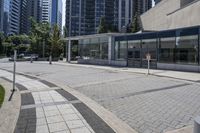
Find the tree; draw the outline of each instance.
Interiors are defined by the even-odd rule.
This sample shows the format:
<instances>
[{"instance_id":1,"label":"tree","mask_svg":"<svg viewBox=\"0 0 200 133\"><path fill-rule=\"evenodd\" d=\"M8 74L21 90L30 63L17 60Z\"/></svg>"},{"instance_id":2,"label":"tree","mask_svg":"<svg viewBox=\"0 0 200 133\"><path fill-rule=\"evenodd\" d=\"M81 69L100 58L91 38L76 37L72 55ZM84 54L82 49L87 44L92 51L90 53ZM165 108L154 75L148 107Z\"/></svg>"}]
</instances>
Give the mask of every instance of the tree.
<instances>
[{"instance_id":1,"label":"tree","mask_svg":"<svg viewBox=\"0 0 200 133\"><path fill-rule=\"evenodd\" d=\"M105 17L101 17L100 22L100 24L98 28L98 33L107 33L108 31L105 20Z\"/></svg>"},{"instance_id":2,"label":"tree","mask_svg":"<svg viewBox=\"0 0 200 133\"><path fill-rule=\"evenodd\" d=\"M3 54L3 46L4 36L2 32L0 32L0 55Z\"/></svg>"},{"instance_id":3,"label":"tree","mask_svg":"<svg viewBox=\"0 0 200 133\"><path fill-rule=\"evenodd\" d=\"M54 57L59 57L63 49L61 40L61 36L60 32L59 27L58 25L54 25L52 31L50 38L50 40L49 40L51 45L50 46L50 55L52 55Z\"/></svg>"},{"instance_id":4,"label":"tree","mask_svg":"<svg viewBox=\"0 0 200 133\"><path fill-rule=\"evenodd\" d=\"M46 50L49 44L49 40L51 28L49 24L49 23L46 22L38 23L32 18L30 18L31 22L31 30L30 35L31 45L31 49L30 47L31 52L33 52L39 54L40 56L44 53L45 55L45 49L43 52L43 47L44 45Z\"/></svg>"},{"instance_id":5,"label":"tree","mask_svg":"<svg viewBox=\"0 0 200 133\"><path fill-rule=\"evenodd\" d=\"M65 39L68 35L68 31L65 25L63 28L63 33Z\"/></svg>"},{"instance_id":6,"label":"tree","mask_svg":"<svg viewBox=\"0 0 200 133\"><path fill-rule=\"evenodd\" d=\"M140 31L141 29L140 19L138 14L137 12L133 18L130 28L131 29L127 31L134 33Z\"/></svg>"}]
</instances>

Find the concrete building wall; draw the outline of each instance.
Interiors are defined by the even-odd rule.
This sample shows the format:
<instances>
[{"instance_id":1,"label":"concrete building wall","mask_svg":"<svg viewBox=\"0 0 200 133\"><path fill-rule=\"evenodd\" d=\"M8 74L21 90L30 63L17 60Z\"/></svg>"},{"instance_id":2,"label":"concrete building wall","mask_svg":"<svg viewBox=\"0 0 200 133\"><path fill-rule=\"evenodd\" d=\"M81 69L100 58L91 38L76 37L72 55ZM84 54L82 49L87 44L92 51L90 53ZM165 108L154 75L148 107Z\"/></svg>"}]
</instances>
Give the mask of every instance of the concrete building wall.
<instances>
[{"instance_id":1,"label":"concrete building wall","mask_svg":"<svg viewBox=\"0 0 200 133\"><path fill-rule=\"evenodd\" d=\"M171 13L180 8L180 0L163 0L160 2L154 7L147 12L142 15L141 16L142 25L144 30L154 30L152 31L160 30L164 30L168 28L168 21L167 14Z\"/></svg>"},{"instance_id":2,"label":"concrete building wall","mask_svg":"<svg viewBox=\"0 0 200 133\"><path fill-rule=\"evenodd\" d=\"M200 2L199 0L193 1L192 0L190 4L184 6L184 7L181 6L182 0L162 0L162 1L158 3L155 7L151 9L147 12L142 15L141 16L142 25L144 30L158 31L163 30L179 28L188 27L193 26L200 25L200 17L199 13L200 9Z\"/></svg>"},{"instance_id":3,"label":"concrete building wall","mask_svg":"<svg viewBox=\"0 0 200 133\"><path fill-rule=\"evenodd\" d=\"M170 29L186 27L192 26L196 26L200 25L200 1L196 2L177 11L167 16L168 22L168 28Z\"/></svg>"}]
</instances>

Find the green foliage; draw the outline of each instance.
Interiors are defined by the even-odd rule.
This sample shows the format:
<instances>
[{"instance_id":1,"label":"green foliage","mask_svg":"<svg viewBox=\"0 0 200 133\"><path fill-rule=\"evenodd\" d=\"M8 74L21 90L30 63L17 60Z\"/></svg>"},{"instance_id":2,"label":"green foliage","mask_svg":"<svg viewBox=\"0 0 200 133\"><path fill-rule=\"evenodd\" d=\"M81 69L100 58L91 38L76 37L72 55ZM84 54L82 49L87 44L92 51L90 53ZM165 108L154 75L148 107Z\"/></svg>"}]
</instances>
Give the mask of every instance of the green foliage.
<instances>
[{"instance_id":1,"label":"green foliage","mask_svg":"<svg viewBox=\"0 0 200 133\"><path fill-rule=\"evenodd\" d=\"M133 18L130 28L129 30L128 28L128 32L132 32L133 33L137 32L141 30L140 18L137 12Z\"/></svg>"},{"instance_id":2,"label":"green foliage","mask_svg":"<svg viewBox=\"0 0 200 133\"><path fill-rule=\"evenodd\" d=\"M108 32L119 32L117 27L112 25L110 25L108 29Z\"/></svg>"},{"instance_id":3,"label":"green foliage","mask_svg":"<svg viewBox=\"0 0 200 133\"><path fill-rule=\"evenodd\" d=\"M29 44L29 40L30 41L28 36L26 35L12 35L14 36L10 36L7 38L7 42L9 42L15 45L25 44Z\"/></svg>"},{"instance_id":4,"label":"green foliage","mask_svg":"<svg viewBox=\"0 0 200 133\"><path fill-rule=\"evenodd\" d=\"M44 43L46 50L49 44L49 40L51 28L49 24L49 23L46 22L38 23L32 18L30 18L31 22L31 30L29 38L30 38L31 46L30 44L30 49L29 49L32 53L36 53L40 55L41 57L43 50L42 52L43 47L43 43Z\"/></svg>"},{"instance_id":5,"label":"green foliage","mask_svg":"<svg viewBox=\"0 0 200 133\"><path fill-rule=\"evenodd\" d=\"M65 38L68 36L68 31L65 25L63 28L63 34Z\"/></svg>"},{"instance_id":6,"label":"green foliage","mask_svg":"<svg viewBox=\"0 0 200 133\"><path fill-rule=\"evenodd\" d=\"M0 32L0 55L4 54L3 53L3 45L4 37L3 33Z\"/></svg>"},{"instance_id":7,"label":"green foliage","mask_svg":"<svg viewBox=\"0 0 200 133\"><path fill-rule=\"evenodd\" d=\"M5 91L3 87L0 85L0 108L2 106L4 99L5 95Z\"/></svg>"},{"instance_id":8,"label":"green foliage","mask_svg":"<svg viewBox=\"0 0 200 133\"><path fill-rule=\"evenodd\" d=\"M58 57L61 55L59 54L63 52L63 48L62 44L63 44L61 41L61 35L58 25L54 25L52 31L51 35L50 36L50 41L49 39L50 43L50 55L52 55L54 57Z\"/></svg>"},{"instance_id":9,"label":"green foliage","mask_svg":"<svg viewBox=\"0 0 200 133\"><path fill-rule=\"evenodd\" d=\"M100 24L98 28L98 33L107 33L108 32L105 20L105 17L101 17Z\"/></svg>"}]
</instances>

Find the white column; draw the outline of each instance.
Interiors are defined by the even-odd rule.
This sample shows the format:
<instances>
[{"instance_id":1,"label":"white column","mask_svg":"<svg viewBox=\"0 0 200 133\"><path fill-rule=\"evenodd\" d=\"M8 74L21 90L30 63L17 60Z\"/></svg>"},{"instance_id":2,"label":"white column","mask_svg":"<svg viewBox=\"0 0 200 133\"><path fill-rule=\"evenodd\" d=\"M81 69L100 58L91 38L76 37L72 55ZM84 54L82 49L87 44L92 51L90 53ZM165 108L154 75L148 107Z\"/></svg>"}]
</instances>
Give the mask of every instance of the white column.
<instances>
[{"instance_id":1,"label":"white column","mask_svg":"<svg viewBox=\"0 0 200 133\"><path fill-rule=\"evenodd\" d=\"M66 62L68 62L68 41L66 41L66 48L65 46L66 52L65 50L66 54Z\"/></svg>"},{"instance_id":2,"label":"white column","mask_svg":"<svg viewBox=\"0 0 200 133\"><path fill-rule=\"evenodd\" d=\"M111 64L112 50L112 38L111 35L108 39L108 56L109 66Z\"/></svg>"},{"instance_id":3,"label":"white column","mask_svg":"<svg viewBox=\"0 0 200 133\"><path fill-rule=\"evenodd\" d=\"M69 38L68 49L68 62L72 61L71 60L71 40Z\"/></svg>"},{"instance_id":4,"label":"white column","mask_svg":"<svg viewBox=\"0 0 200 133\"><path fill-rule=\"evenodd\" d=\"M121 14L122 16L122 1L120 0L119 1L118 6L119 4L118 15L118 28L120 31L122 27L121 23L122 19Z\"/></svg>"},{"instance_id":5,"label":"white column","mask_svg":"<svg viewBox=\"0 0 200 133\"><path fill-rule=\"evenodd\" d=\"M125 24L126 26L129 22L129 3L130 5L129 0L126 0L125 3Z\"/></svg>"}]
</instances>

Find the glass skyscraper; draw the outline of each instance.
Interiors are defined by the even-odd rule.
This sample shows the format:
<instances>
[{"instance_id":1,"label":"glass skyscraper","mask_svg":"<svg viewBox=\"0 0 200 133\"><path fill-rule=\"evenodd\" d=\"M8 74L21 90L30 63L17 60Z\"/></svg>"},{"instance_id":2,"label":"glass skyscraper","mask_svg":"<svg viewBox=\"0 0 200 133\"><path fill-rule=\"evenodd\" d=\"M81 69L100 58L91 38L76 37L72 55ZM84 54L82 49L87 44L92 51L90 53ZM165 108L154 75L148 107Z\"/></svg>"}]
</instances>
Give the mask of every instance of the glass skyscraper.
<instances>
[{"instance_id":1,"label":"glass skyscraper","mask_svg":"<svg viewBox=\"0 0 200 133\"><path fill-rule=\"evenodd\" d=\"M101 18L105 16L105 22L108 28L113 30L117 30L121 31L122 27L127 26L131 21L133 16L138 12L139 15L147 11L152 5L152 0L66 0L66 27L68 30L68 35L71 36L84 35L93 34L97 33Z\"/></svg>"},{"instance_id":2,"label":"glass skyscraper","mask_svg":"<svg viewBox=\"0 0 200 133\"><path fill-rule=\"evenodd\" d=\"M35 22L41 22L42 15L41 14L42 9L41 5L41 0L21 0L20 7L20 34L25 34L23 33L28 34L30 31L31 27L31 23L30 19L31 17L37 21Z\"/></svg>"},{"instance_id":3,"label":"glass skyscraper","mask_svg":"<svg viewBox=\"0 0 200 133\"><path fill-rule=\"evenodd\" d=\"M20 18L20 2L22 1L18 0L1 0L0 3L0 12L1 10L0 17L1 17L0 20L0 28L1 32L2 32L6 35L18 34L19 33L19 29L20 23L19 24Z\"/></svg>"},{"instance_id":4,"label":"glass skyscraper","mask_svg":"<svg viewBox=\"0 0 200 133\"><path fill-rule=\"evenodd\" d=\"M62 26L62 0L52 0L52 6L51 10L52 8L51 19L51 25L53 25L57 24L60 28L61 30Z\"/></svg>"},{"instance_id":5,"label":"glass skyscraper","mask_svg":"<svg viewBox=\"0 0 200 133\"><path fill-rule=\"evenodd\" d=\"M9 21L10 19L9 23L10 21L9 26L9 34L18 34L19 32L20 23L19 25L20 19L20 0L10 0L10 10ZM3 2L8 1L6 0Z\"/></svg>"},{"instance_id":6,"label":"glass skyscraper","mask_svg":"<svg viewBox=\"0 0 200 133\"><path fill-rule=\"evenodd\" d=\"M0 32L4 31L3 30L3 0L0 0Z\"/></svg>"}]
</instances>

